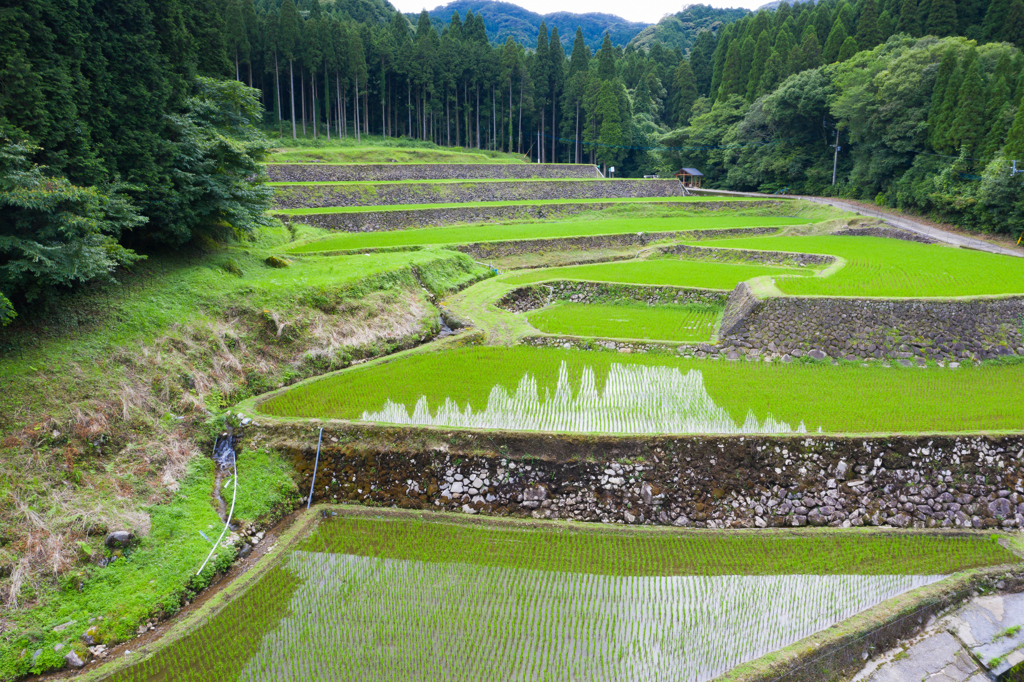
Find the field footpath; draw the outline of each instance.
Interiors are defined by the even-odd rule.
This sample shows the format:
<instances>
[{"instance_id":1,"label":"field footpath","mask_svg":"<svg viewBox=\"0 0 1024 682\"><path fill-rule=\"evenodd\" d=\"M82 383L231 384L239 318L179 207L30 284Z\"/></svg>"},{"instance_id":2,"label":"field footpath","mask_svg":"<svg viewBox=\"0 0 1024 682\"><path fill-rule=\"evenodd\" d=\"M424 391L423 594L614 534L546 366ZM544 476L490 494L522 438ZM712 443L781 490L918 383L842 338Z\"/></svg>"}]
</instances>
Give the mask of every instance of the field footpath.
<instances>
[{"instance_id":1,"label":"field footpath","mask_svg":"<svg viewBox=\"0 0 1024 682\"><path fill-rule=\"evenodd\" d=\"M792 197L862 215L880 218L895 226L951 245L1002 255L1007 255L1024 258L1024 252L1006 248L978 239L954 233L881 210L868 209L860 205L836 199L812 196L796 195L787 195ZM712 196L716 195L758 198L771 198L777 196L752 192L738 192L726 190L696 189L688 188L688 192L695 193L699 196Z\"/></svg>"}]
</instances>

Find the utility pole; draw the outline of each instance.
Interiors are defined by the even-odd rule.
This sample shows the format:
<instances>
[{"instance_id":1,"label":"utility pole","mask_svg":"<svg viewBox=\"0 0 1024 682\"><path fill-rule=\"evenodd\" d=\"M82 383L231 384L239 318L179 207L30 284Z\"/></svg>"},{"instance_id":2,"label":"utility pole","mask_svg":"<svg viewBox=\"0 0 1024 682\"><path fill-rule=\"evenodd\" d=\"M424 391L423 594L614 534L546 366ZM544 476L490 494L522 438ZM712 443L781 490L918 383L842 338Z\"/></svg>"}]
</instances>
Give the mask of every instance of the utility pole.
<instances>
[{"instance_id":1,"label":"utility pole","mask_svg":"<svg viewBox=\"0 0 1024 682\"><path fill-rule=\"evenodd\" d=\"M832 185L834 186L836 183L837 166L838 154L841 148L838 142L838 137L839 131L837 126L836 131L835 143L830 146L833 146L835 150L834 155L834 165L833 170Z\"/></svg>"}]
</instances>

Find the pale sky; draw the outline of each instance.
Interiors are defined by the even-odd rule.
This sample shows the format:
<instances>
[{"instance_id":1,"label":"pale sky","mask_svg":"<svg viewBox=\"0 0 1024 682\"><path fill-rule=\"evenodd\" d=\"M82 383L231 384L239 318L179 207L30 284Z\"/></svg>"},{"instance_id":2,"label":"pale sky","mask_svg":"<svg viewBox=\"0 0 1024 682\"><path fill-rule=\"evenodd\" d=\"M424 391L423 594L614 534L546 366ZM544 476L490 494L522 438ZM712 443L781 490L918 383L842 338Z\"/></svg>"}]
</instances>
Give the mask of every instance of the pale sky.
<instances>
[{"instance_id":1,"label":"pale sky","mask_svg":"<svg viewBox=\"0 0 1024 682\"><path fill-rule=\"evenodd\" d=\"M688 3L677 0L643 0L631 2L615 0L516 0L512 3L542 15L562 11L574 13L587 13L598 12L616 15L631 21L655 23L662 17L682 10ZM423 9L431 10L448 3L443 0L391 0L392 4L403 13L418 12ZM703 0L702 4L709 4L716 7L742 7L754 10L769 0Z\"/></svg>"}]
</instances>

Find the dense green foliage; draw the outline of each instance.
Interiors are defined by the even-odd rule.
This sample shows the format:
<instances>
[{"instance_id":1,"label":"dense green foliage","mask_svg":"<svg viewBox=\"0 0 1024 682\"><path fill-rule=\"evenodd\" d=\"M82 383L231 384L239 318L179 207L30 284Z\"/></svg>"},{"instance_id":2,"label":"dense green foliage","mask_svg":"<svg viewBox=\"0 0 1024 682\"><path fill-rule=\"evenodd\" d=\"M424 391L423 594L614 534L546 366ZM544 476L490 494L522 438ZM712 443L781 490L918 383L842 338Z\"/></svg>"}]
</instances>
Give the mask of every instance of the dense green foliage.
<instances>
[{"instance_id":1,"label":"dense green foliage","mask_svg":"<svg viewBox=\"0 0 1024 682\"><path fill-rule=\"evenodd\" d=\"M198 234L245 231L262 222L270 192L257 186L267 145L253 127L263 117L256 93L236 82L214 79L229 72L227 31L238 17L229 11L226 24L220 5L212 0L126 0L72 4L35 0L0 11L0 133L5 150L0 168L0 203L3 214L0 251L0 301L27 302L54 288L106 278L115 266L129 264L137 257L129 250L164 245L178 246ZM244 53L248 48L236 34L231 54Z\"/></svg>"},{"instance_id":2,"label":"dense green foliage","mask_svg":"<svg viewBox=\"0 0 1024 682\"><path fill-rule=\"evenodd\" d=\"M649 50L658 43L669 49L679 49L685 53L692 48L697 37L703 31L717 32L725 25L746 16L750 11L739 8L722 8L701 4L691 4L681 11L665 16L656 24L641 31L630 43L636 47Z\"/></svg>"}]
</instances>

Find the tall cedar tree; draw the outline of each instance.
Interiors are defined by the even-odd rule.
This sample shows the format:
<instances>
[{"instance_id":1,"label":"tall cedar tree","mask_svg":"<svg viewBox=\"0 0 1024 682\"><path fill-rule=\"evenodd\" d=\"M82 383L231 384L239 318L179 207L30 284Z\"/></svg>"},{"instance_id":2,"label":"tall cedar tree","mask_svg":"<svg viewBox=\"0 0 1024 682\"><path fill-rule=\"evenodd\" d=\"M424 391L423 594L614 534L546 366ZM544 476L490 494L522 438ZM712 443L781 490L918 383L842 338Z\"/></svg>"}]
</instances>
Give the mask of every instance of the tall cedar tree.
<instances>
[{"instance_id":1,"label":"tall cedar tree","mask_svg":"<svg viewBox=\"0 0 1024 682\"><path fill-rule=\"evenodd\" d=\"M843 44L849 36L842 21L837 18L825 43L822 54L825 63L832 63L838 61L839 53Z\"/></svg>"},{"instance_id":2,"label":"tall cedar tree","mask_svg":"<svg viewBox=\"0 0 1024 682\"><path fill-rule=\"evenodd\" d=\"M597 56L598 60L598 76L603 82L614 78L616 74L615 67L615 53L609 34L605 33L604 39Z\"/></svg>"},{"instance_id":3,"label":"tall cedar tree","mask_svg":"<svg viewBox=\"0 0 1024 682\"><path fill-rule=\"evenodd\" d=\"M698 94L692 69L688 60L682 59L679 64L674 75L675 79L676 97L675 110L677 114L675 124L680 127L688 125L690 120L693 105L698 98Z\"/></svg>"},{"instance_id":4,"label":"tall cedar tree","mask_svg":"<svg viewBox=\"0 0 1024 682\"><path fill-rule=\"evenodd\" d=\"M943 37L955 34L958 26L956 7L953 0L932 0L931 7L927 23L926 30L928 34Z\"/></svg>"},{"instance_id":5,"label":"tall cedar tree","mask_svg":"<svg viewBox=\"0 0 1024 682\"><path fill-rule=\"evenodd\" d=\"M961 80L959 62L955 49L949 48L943 55L937 73L927 120L928 128L928 142L935 151L947 151L946 139L949 133L950 118L955 112L955 95L958 95Z\"/></svg>"},{"instance_id":6,"label":"tall cedar tree","mask_svg":"<svg viewBox=\"0 0 1024 682\"><path fill-rule=\"evenodd\" d=\"M699 97L709 96L713 69L713 58L715 50L715 36L710 30L702 30L698 35L691 50L689 62L692 70L696 89Z\"/></svg>"},{"instance_id":7,"label":"tall cedar tree","mask_svg":"<svg viewBox=\"0 0 1024 682\"><path fill-rule=\"evenodd\" d=\"M855 38L858 45L863 49L870 49L882 42L883 38L879 30L877 8L874 0L865 0L861 14L858 23L858 28Z\"/></svg>"},{"instance_id":8,"label":"tall cedar tree","mask_svg":"<svg viewBox=\"0 0 1024 682\"><path fill-rule=\"evenodd\" d=\"M921 22L917 0L903 0L901 4L898 18L896 26L896 31L910 35L914 37L920 37L921 33Z\"/></svg>"},{"instance_id":9,"label":"tall cedar tree","mask_svg":"<svg viewBox=\"0 0 1024 682\"><path fill-rule=\"evenodd\" d=\"M295 106L296 102L295 92L294 63L300 54L301 26L302 20L295 5L293 0L283 0L280 11L280 19L279 38L282 55L289 63L289 93L291 109L291 122L293 139L297 139L296 116Z\"/></svg>"},{"instance_id":10,"label":"tall cedar tree","mask_svg":"<svg viewBox=\"0 0 1024 682\"><path fill-rule=\"evenodd\" d=\"M748 101L752 102L762 93L760 89L762 78L769 58L771 54L771 40L767 29L761 32L757 40L747 82L747 91L746 93Z\"/></svg>"},{"instance_id":11,"label":"tall cedar tree","mask_svg":"<svg viewBox=\"0 0 1024 682\"><path fill-rule=\"evenodd\" d=\"M984 140L987 108L984 83L980 70L979 59L976 49L972 48L965 59L964 77L958 93L958 104L955 118L953 119L951 141L957 151L970 157L976 157L980 152L980 147Z\"/></svg>"}]
</instances>

